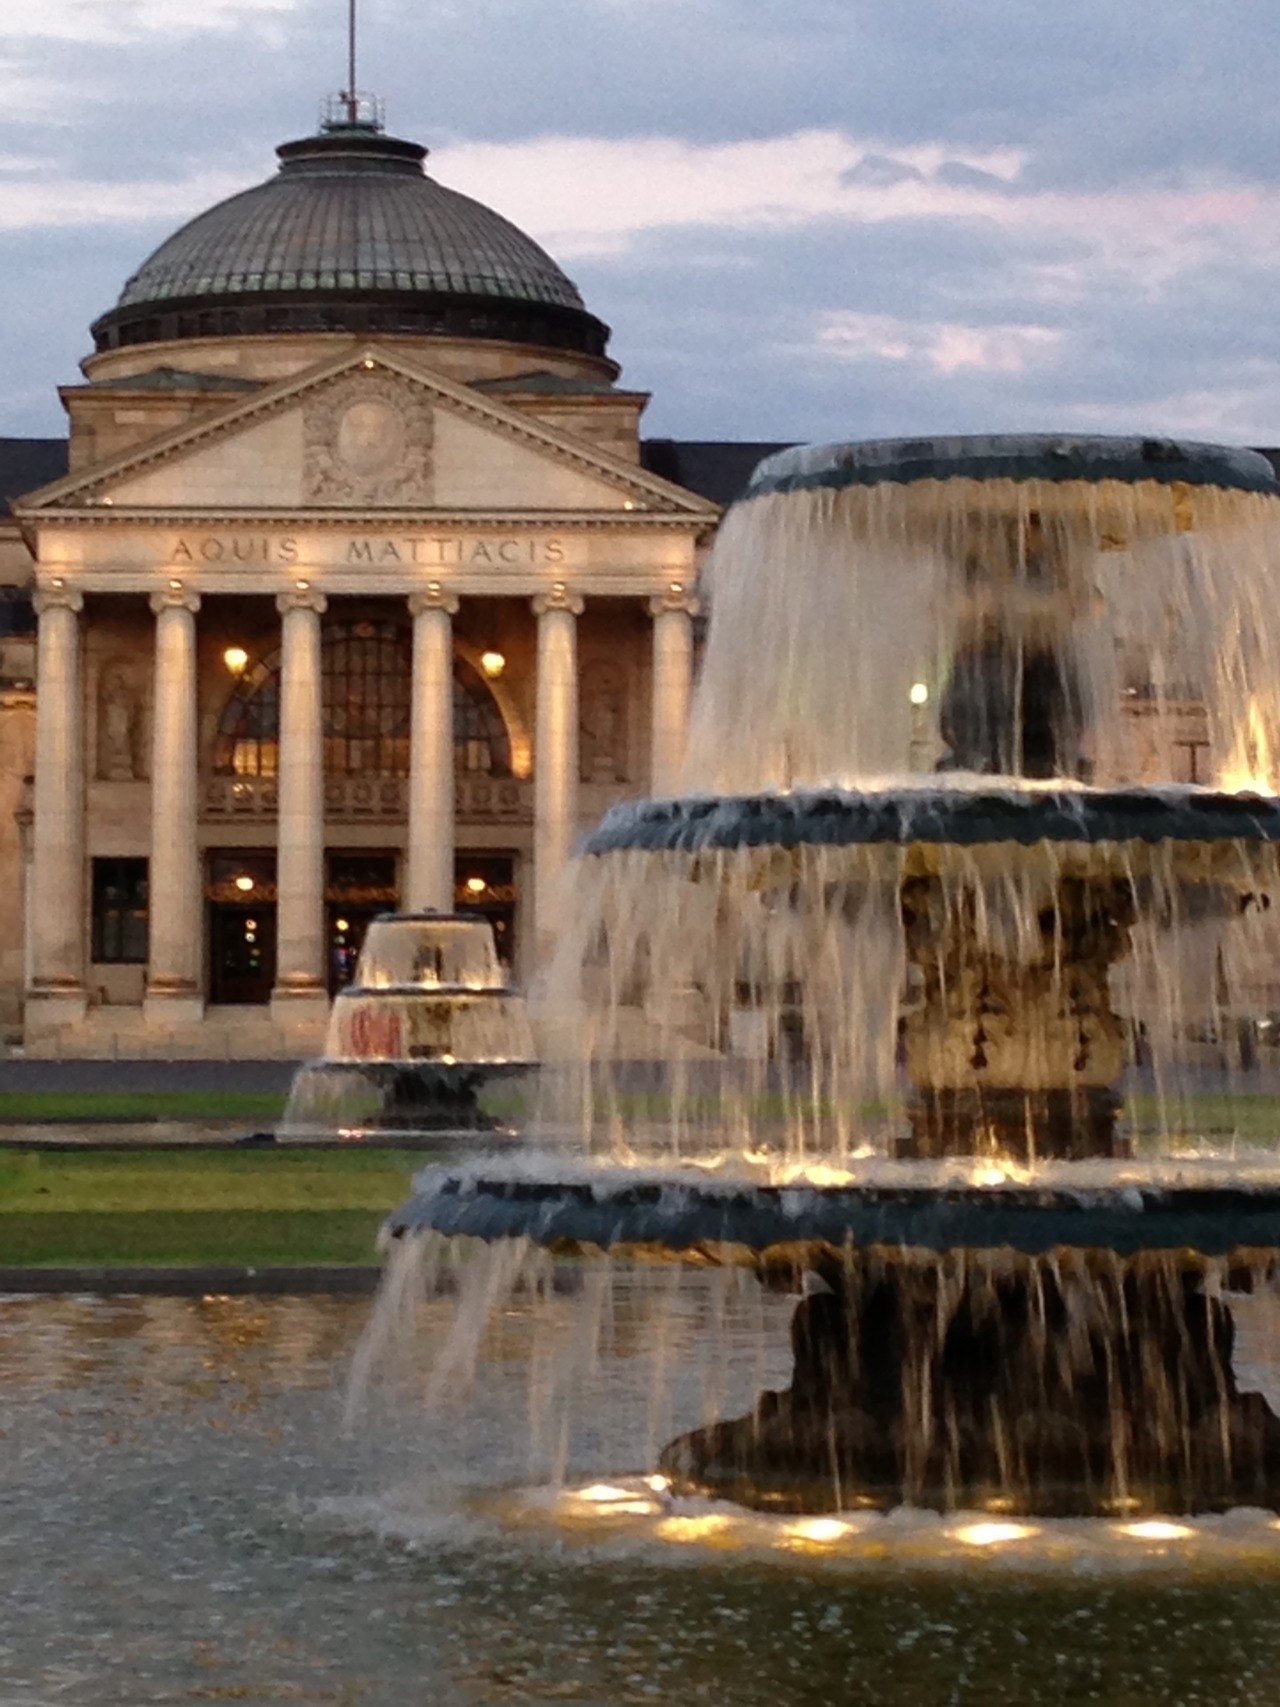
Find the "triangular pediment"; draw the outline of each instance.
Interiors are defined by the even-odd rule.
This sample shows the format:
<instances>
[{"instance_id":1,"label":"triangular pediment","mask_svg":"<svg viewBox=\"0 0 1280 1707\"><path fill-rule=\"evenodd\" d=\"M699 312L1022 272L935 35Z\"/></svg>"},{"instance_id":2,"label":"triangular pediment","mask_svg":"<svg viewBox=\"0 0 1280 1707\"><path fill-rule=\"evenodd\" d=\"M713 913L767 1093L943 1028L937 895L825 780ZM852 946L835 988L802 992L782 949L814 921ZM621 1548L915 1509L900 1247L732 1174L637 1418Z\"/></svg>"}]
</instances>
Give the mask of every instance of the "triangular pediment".
<instances>
[{"instance_id":1,"label":"triangular pediment","mask_svg":"<svg viewBox=\"0 0 1280 1707\"><path fill-rule=\"evenodd\" d=\"M107 505L126 511L284 514L430 511L451 513L659 511L709 522L718 513L706 501L588 443L407 359L371 347L242 397L213 415L139 446L112 461L84 469L33 494L19 508L29 516Z\"/></svg>"}]
</instances>

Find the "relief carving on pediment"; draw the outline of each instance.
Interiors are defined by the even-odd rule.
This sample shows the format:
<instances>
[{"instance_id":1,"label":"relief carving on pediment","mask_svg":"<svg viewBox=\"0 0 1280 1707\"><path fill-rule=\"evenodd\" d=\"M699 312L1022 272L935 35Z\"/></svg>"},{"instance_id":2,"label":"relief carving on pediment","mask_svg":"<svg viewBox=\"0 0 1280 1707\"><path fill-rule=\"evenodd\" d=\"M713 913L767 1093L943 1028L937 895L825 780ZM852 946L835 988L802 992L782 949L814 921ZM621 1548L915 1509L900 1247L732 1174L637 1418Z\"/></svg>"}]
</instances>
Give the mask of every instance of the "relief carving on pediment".
<instances>
[{"instance_id":1,"label":"relief carving on pediment","mask_svg":"<svg viewBox=\"0 0 1280 1707\"><path fill-rule=\"evenodd\" d=\"M319 392L307 402L304 412L304 491L307 502L336 505L420 505L429 501L433 423L430 403L422 391L390 375L358 373Z\"/></svg>"}]
</instances>

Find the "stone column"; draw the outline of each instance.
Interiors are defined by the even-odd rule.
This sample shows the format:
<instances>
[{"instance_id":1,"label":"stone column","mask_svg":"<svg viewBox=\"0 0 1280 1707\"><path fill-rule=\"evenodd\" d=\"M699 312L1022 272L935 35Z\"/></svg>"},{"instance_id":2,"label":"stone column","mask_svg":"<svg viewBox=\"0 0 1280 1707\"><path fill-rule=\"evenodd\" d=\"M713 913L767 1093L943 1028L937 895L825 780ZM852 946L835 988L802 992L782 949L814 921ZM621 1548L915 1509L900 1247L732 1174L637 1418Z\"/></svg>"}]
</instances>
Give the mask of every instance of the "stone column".
<instances>
[{"instance_id":1,"label":"stone column","mask_svg":"<svg viewBox=\"0 0 1280 1707\"><path fill-rule=\"evenodd\" d=\"M321 620L328 601L304 582L276 599L283 620L279 712L276 980L271 999L272 1017L286 1023L321 1020L327 1011L326 946L324 907L324 765L322 715Z\"/></svg>"},{"instance_id":2,"label":"stone column","mask_svg":"<svg viewBox=\"0 0 1280 1707\"><path fill-rule=\"evenodd\" d=\"M433 581L425 591L415 592L408 600L413 620L412 708L408 801L408 855L403 905L406 910L452 912L454 903L455 826L452 617L458 612L458 599Z\"/></svg>"},{"instance_id":3,"label":"stone column","mask_svg":"<svg viewBox=\"0 0 1280 1707\"><path fill-rule=\"evenodd\" d=\"M697 599L687 594L682 583L672 582L665 593L648 601L653 622L651 758L650 790L653 795L671 795L676 790L686 742L692 682L693 658L693 619L700 609Z\"/></svg>"},{"instance_id":4,"label":"stone column","mask_svg":"<svg viewBox=\"0 0 1280 1707\"><path fill-rule=\"evenodd\" d=\"M37 700L32 838L31 944L26 1019L28 1035L82 1021L86 1012L85 965L84 723L81 678L80 614L84 597L56 579L35 593L34 606L39 618L37 648Z\"/></svg>"},{"instance_id":5,"label":"stone column","mask_svg":"<svg viewBox=\"0 0 1280 1707\"><path fill-rule=\"evenodd\" d=\"M167 591L151 595L150 606L156 616L151 777L151 845L148 919L149 963L144 1009L148 1020L162 1024L181 1019L199 1019L204 1011L201 989L202 891L197 833L197 694L195 617L201 598L175 583Z\"/></svg>"},{"instance_id":6,"label":"stone column","mask_svg":"<svg viewBox=\"0 0 1280 1707\"><path fill-rule=\"evenodd\" d=\"M577 830L577 797L579 774L579 730L576 620L584 608L582 597L570 593L563 583L556 583L548 593L536 595L531 604L538 619L536 710L534 757L534 922L539 958L544 958L552 946L560 921L564 874Z\"/></svg>"}]
</instances>

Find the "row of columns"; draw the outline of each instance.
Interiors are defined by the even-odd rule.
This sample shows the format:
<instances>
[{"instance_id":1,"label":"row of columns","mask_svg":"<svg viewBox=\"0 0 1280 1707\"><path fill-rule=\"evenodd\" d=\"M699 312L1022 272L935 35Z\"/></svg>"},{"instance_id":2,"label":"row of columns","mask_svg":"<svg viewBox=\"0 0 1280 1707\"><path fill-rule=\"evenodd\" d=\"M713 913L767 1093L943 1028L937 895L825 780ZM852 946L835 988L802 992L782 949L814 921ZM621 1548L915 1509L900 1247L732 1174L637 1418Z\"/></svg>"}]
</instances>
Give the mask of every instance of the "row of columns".
<instances>
[{"instance_id":1,"label":"row of columns","mask_svg":"<svg viewBox=\"0 0 1280 1707\"><path fill-rule=\"evenodd\" d=\"M168 1020L200 1016L203 892L198 839L198 752L196 627L201 598L175 581L150 598L156 621L151 769L152 809L146 1007ZM84 759L79 592L55 581L38 593L38 690L32 842L28 1000L84 1006ZM326 1000L324 763L321 634L326 597L303 580L276 599L282 622L278 775L276 984L271 1005L284 1020ZM451 910L454 900L453 620L459 599L435 582L410 597L413 643L407 861L403 905L409 910ZM584 599L559 582L531 602L538 623L534 788L534 925L540 951L551 943L558 923L563 876L577 831L578 727L577 621ZM669 793L676 785L689 710L696 603L675 583L653 600L652 791Z\"/></svg>"}]
</instances>

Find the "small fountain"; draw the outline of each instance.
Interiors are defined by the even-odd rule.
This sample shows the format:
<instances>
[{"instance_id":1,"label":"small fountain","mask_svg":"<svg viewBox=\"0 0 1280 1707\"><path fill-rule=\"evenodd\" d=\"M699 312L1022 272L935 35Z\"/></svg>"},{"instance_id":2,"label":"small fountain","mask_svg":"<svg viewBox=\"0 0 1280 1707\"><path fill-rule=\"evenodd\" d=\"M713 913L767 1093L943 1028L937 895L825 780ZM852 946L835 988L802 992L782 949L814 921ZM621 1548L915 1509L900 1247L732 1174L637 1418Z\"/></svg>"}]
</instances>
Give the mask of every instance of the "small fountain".
<instances>
[{"instance_id":1,"label":"small fountain","mask_svg":"<svg viewBox=\"0 0 1280 1707\"><path fill-rule=\"evenodd\" d=\"M497 957L491 925L481 919L433 913L384 915L371 923L359 957L354 984L335 995L323 1058L305 1064L295 1077L279 1135L283 1140L338 1136L344 1140L441 1136L451 1132L494 1133L497 1124L482 1111L477 1097L487 1081L530 1069L535 1058L524 998L509 988Z\"/></svg>"},{"instance_id":2,"label":"small fountain","mask_svg":"<svg viewBox=\"0 0 1280 1707\"><path fill-rule=\"evenodd\" d=\"M1119 1117L1124 1070L1141 1053L1160 1096L1177 1089L1194 1036L1232 1036L1264 1000L1277 952L1279 807L1268 776L1280 733L1280 487L1261 455L1161 440L990 438L858 444L786 452L763 463L723 526L707 574L712 616L682 797L615 808L587 841L576 875L576 906L549 977L550 996L582 1038L577 1151L428 1171L388 1228L404 1249L462 1235L504 1248L746 1267L767 1283L804 1288L792 1322L793 1380L735 1421L710 1420L666 1445L658 1467L673 1490L799 1513L901 1504L1044 1515L1280 1509L1280 1419L1236 1366L1237 1314L1270 1293L1280 1248L1280 1170L1196 1155L1137 1156ZM1194 699L1219 766L1206 786L1147 783L1173 774L1180 710ZM658 1026L661 1096L626 1056L637 1012Z\"/></svg>"}]
</instances>

